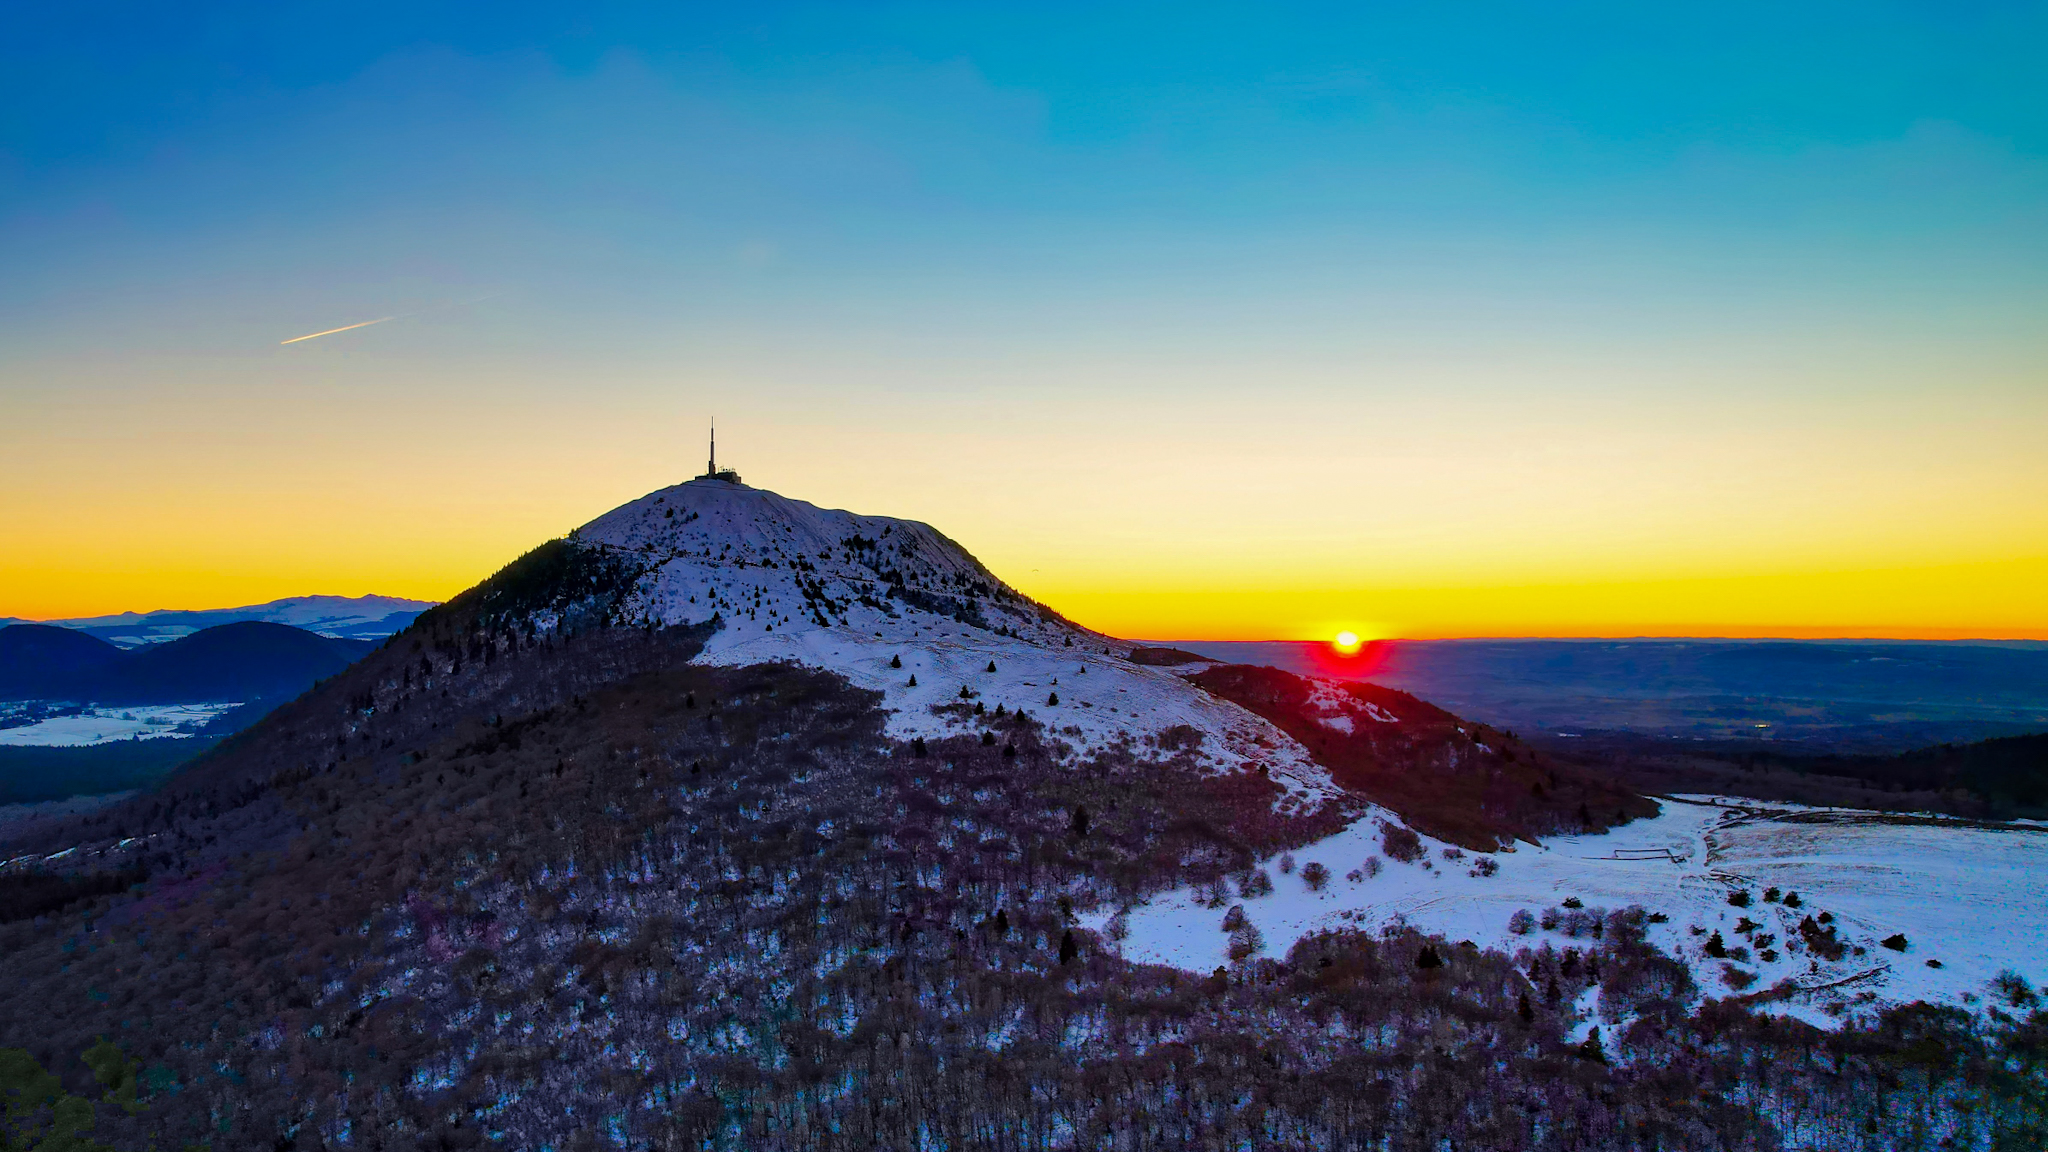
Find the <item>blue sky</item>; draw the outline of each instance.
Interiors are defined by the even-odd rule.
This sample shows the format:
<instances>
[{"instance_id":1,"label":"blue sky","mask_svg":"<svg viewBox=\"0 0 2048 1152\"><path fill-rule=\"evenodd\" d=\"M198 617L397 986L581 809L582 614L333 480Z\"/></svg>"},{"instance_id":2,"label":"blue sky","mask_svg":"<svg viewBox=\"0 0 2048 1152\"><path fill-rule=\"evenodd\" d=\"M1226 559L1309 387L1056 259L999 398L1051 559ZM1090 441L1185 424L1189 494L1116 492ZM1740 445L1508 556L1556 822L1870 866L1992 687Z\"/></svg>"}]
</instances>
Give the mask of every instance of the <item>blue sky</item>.
<instances>
[{"instance_id":1,"label":"blue sky","mask_svg":"<svg viewBox=\"0 0 2048 1152\"><path fill-rule=\"evenodd\" d=\"M665 477L680 429L716 409L761 473L796 495L926 515L1016 564L1052 553L1046 595L1200 569L1241 584L1224 561L1174 545L1218 506L1243 520L1284 499L1309 508L1281 534L1218 539L1220 553L1292 547L1326 585L1365 564L1358 586L1692 576L1737 553L1761 574L2048 556L2048 524L2023 510L2042 490L2043 305L2048 303L2048 10L2042 6L1160 5L501 6L355 5L49 6L17 12L0 52L0 386L13 414L14 484L55 522L76 523L144 475L189 505L285 486L366 522L339 539L359 552L411 505L372 474L418 465L421 443L390 428L488 410L495 442L591 480L520 493L528 509L426 567L447 584L525 537L565 527ZM1225 453L1269 472L1313 455L1312 497L1270 484L1240 505L1199 476L1154 484L1161 467ZM999 469L1004 498L946 496L942 479L975 462L1014 457L1089 479L1108 520L1075 524L1071 490ZM417 511L423 525L517 485L482 456L456 456ZM1413 511L1372 521L1332 501L1348 485ZM892 480L871 475L861 444L925 458ZM387 315L398 320L278 351L278 339ZM1585 571L1536 543L1562 537L1608 566ZM312 445L295 464L251 444L286 434ZM1142 572L1089 560L1106 548L1154 557ZM318 579L313 555L272 581ZM49 557L78 545L52 527Z\"/></svg>"}]
</instances>

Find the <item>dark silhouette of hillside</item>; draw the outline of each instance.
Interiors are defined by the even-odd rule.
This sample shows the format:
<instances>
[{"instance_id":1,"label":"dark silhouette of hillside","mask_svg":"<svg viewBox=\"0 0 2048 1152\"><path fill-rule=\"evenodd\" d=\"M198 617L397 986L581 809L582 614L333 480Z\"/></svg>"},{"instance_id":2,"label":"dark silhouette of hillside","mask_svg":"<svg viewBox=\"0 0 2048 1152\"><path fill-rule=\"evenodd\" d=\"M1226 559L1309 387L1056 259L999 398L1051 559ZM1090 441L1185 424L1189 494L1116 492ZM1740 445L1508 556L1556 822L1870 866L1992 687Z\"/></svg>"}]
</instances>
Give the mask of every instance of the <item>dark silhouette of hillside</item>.
<instances>
[{"instance_id":1,"label":"dark silhouette of hillside","mask_svg":"<svg viewBox=\"0 0 2048 1152\"><path fill-rule=\"evenodd\" d=\"M291 626L246 620L218 626L167 643L126 651L76 631L36 625L16 625L0 631L0 672L8 697L28 699L69 699L109 705L131 705L288 699L318 680L334 675L374 648L374 642L329 638Z\"/></svg>"},{"instance_id":2,"label":"dark silhouette of hillside","mask_svg":"<svg viewBox=\"0 0 2048 1152\"><path fill-rule=\"evenodd\" d=\"M23 623L0 628L0 699L27 699L48 695L53 687L78 682L91 673L119 661L125 655L121 649L105 641L72 629L36 624Z\"/></svg>"},{"instance_id":3,"label":"dark silhouette of hillside","mask_svg":"<svg viewBox=\"0 0 2048 1152\"><path fill-rule=\"evenodd\" d=\"M216 741L211 737L132 739L78 747L0 746L0 804L14 804L111 793L157 785L175 769L209 750Z\"/></svg>"},{"instance_id":4,"label":"dark silhouette of hillside","mask_svg":"<svg viewBox=\"0 0 2048 1152\"><path fill-rule=\"evenodd\" d=\"M1303 744L1345 788L1397 812L1415 828L1472 849L1491 851L1520 839L1602 830L1638 817L1656 815L1657 805L1609 779L1538 752L1512 735L1467 721L1403 692L1366 683L1342 684L1344 696L1367 707L1330 713L1312 703L1313 683L1290 673L1253 664L1210 667L1192 678L1196 684L1269 720Z\"/></svg>"},{"instance_id":5,"label":"dark silhouette of hillside","mask_svg":"<svg viewBox=\"0 0 2048 1152\"><path fill-rule=\"evenodd\" d=\"M1546 741L1545 753L1634 789L1660 794L1711 793L1760 799L1894 811L1931 811L1976 818L2048 818L2048 734L2002 737L1972 743L1935 745L1894 755L1815 754L1766 742L1681 743L1614 733L1600 733L1569 741Z\"/></svg>"},{"instance_id":6,"label":"dark silhouette of hillside","mask_svg":"<svg viewBox=\"0 0 2048 1152\"><path fill-rule=\"evenodd\" d=\"M333 639L290 626L246 620L210 628L175 641L133 651L85 680L81 690L97 703L126 704L265 699L294 696L317 680L337 674L374 646L370 642Z\"/></svg>"}]
</instances>

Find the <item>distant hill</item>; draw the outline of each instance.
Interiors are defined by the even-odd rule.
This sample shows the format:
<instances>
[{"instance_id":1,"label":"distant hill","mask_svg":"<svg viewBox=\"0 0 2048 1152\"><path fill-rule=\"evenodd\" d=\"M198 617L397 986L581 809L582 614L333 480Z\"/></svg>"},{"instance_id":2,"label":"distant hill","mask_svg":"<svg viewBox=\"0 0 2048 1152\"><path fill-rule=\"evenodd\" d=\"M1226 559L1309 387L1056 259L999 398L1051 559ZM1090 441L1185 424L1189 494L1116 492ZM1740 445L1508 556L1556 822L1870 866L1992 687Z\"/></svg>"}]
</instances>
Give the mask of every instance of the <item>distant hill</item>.
<instances>
[{"instance_id":1,"label":"distant hill","mask_svg":"<svg viewBox=\"0 0 2048 1152\"><path fill-rule=\"evenodd\" d=\"M173 704L193 702L279 700L295 696L320 679L336 674L376 646L369 641L330 638L287 625L247 621L213 627L171 642L126 652L91 635L43 625L13 625L0 632L0 699L65 699L109 705Z\"/></svg>"},{"instance_id":2,"label":"distant hill","mask_svg":"<svg viewBox=\"0 0 2048 1152\"><path fill-rule=\"evenodd\" d=\"M118 647L89 635L61 627L26 623L0 627L0 700L41 696L51 685L72 683L121 659L123 652Z\"/></svg>"},{"instance_id":3,"label":"distant hill","mask_svg":"<svg viewBox=\"0 0 2048 1152\"><path fill-rule=\"evenodd\" d=\"M335 639L286 625L245 620L207 629L182 639L138 650L117 662L104 666L85 680L83 694L97 702L113 704L169 703L271 698L296 695L317 680L336 674L375 646L371 642Z\"/></svg>"},{"instance_id":4,"label":"distant hill","mask_svg":"<svg viewBox=\"0 0 2048 1152\"><path fill-rule=\"evenodd\" d=\"M1767 742L1789 754L1892 754L1945 742L1966 742L2048 729L2048 643L1982 641L1772 641L1705 639L1387 641L1347 660L1322 643L1175 641L1176 646L1222 660L1267 665L1302 674L1371 682L1410 692L1450 710L1541 742L1626 735L1670 740Z\"/></svg>"},{"instance_id":5,"label":"distant hill","mask_svg":"<svg viewBox=\"0 0 2048 1152\"><path fill-rule=\"evenodd\" d=\"M1795 745L1781 747L1758 741L1676 741L1623 733L1602 733L1578 740L1546 742L1543 746L1554 757L1629 788L1656 794L1717 794L1765 800L1903 812L1942 812L1967 818L2048 818L2048 733L1997 738L1971 743L1945 743L1891 755L1818 754Z\"/></svg>"},{"instance_id":6,"label":"distant hill","mask_svg":"<svg viewBox=\"0 0 2048 1152\"><path fill-rule=\"evenodd\" d=\"M218 625L245 621L258 621L288 625L329 637L365 640L381 639L400 631L433 603L371 594L358 597L315 595L282 599L259 605L203 610L158 610L43 622L90 634L125 648L168 642Z\"/></svg>"}]
</instances>

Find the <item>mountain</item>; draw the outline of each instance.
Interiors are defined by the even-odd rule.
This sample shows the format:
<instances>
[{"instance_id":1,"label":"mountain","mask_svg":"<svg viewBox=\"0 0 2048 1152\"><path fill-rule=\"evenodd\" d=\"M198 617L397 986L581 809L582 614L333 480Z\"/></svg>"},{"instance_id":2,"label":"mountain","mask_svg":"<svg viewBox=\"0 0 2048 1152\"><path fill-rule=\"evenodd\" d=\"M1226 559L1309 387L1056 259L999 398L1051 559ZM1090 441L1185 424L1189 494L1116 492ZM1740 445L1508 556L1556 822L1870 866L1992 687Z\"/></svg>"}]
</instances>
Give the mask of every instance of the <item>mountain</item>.
<instances>
[{"instance_id":1,"label":"mountain","mask_svg":"<svg viewBox=\"0 0 2048 1152\"><path fill-rule=\"evenodd\" d=\"M31 698L40 696L53 685L73 683L120 660L123 654L119 648L95 637L65 628L35 624L21 623L0 627L0 700Z\"/></svg>"},{"instance_id":2,"label":"mountain","mask_svg":"<svg viewBox=\"0 0 2048 1152\"><path fill-rule=\"evenodd\" d=\"M126 648L161 643L224 624L251 621L288 625L334 638L378 640L400 631L433 603L378 595L351 597L315 595L282 599L259 605L207 610L159 610L45 622L85 632Z\"/></svg>"},{"instance_id":3,"label":"mountain","mask_svg":"<svg viewBox=\"0 0 2048 1152\"><path fill-rule=\"evenodd\" d=\"M107 705L290 698L317 680L337 674L374 647L370 642L329 638L296 627L257 621L244 621L214 626L176 640L142 648L74 683L73 693Z\"/></svg>"},{"instance_id":4,"label":"mountain","mask_svg":"<svg viewBox=\"0 0 2048 1152\"><path fill-rule=\"evenodd\" d=\"M1568 898L1556 938L1514 954L1386 923L1331 917L1268 953L1248 919L1276 882L1321 894L1328 876L1292 873L1289 852L1340 834L1374 837L1425 893L1453 866L1481 877L1549 851L1527 839L1562 824L1584 838L1648 805L1423 702L1134 648L1078 626L1013 591L930 526L824 509L715 479L654 492L520 558L142 796L0 825L0 1044L65 1077L48 1091L114 1145L243 1148L1025 1148L1374 1147L1764 1149L1807 1133L1983 1135L1977 1146L2026 1146L2048 1121L2026 1031L1935 1008L1825 1029L1703 996L1689 966L1652 946L1645 909L1600 913ZM1190 892L1232 961L1210 973L1126 960L1120 943L1149 900ZM1492 852L1419 842L1400 807ZM1454 821L1438 791L1474 799Z\"/></svg>"},{"instance_id":5,"label":"mountain","mask_svg":"<svg viewBox=\"0 0 2048 1152\"><path fill-rule=\"evenodd\" d=\"M196 702L275 700L298 695L315 681L336 674L376 646L372 642L331 638L289 626L253 620L215 626L174 640L127 652L84 633L42 625L16 625L0 630L0 698L77 700L112 706Z\"/></svg>"}]
</instances>

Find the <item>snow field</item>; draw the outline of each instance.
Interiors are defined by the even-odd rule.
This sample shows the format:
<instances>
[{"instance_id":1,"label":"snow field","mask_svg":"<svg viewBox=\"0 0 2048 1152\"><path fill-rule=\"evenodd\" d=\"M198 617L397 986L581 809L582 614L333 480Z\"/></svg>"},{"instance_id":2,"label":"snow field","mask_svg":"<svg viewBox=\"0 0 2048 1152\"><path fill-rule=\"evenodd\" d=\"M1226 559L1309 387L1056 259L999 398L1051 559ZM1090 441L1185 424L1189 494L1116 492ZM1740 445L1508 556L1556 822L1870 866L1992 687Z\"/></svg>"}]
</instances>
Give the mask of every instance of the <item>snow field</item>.
<instances>
[{"instance_id":1,"label":"snow field","mask_svg":"<svg viewBox=\"0 0 2048 1152\"><path fill-rule=\"evenodd\" d=\"M0 745L79 747L137 738L187 738L212 719L241 705L237 702L103 708L89 708L76 715L53 717L24 726L0 729Z\"/></svg>"},{"instance_id":2,"label":"snow field","mask_svg":"<svg viewBox=\"0 0 2048 1152\"><path fill-rule=\"evenodd\" d=\"M1574 896L1589 910L1640 906L1669 920L1649 926L1651 944L1687 963L1706 996L1738 995L1722 978L1727 967L1757 975L1749 994L1789 979L1802 991L1759 1008L1833 1027L1849 1012L1920 1000L1968 1006L2001 971L2016 971L2036 986L2048 980L2048 902L2040 896L2039 877L2048 874L2048 832L2022 825L1987 825L1712 798L1666 800L1662 814L1597 835L1558 838L1494 855L1499 871L1489 878L1472 874L1479 854L1446 860L1444 843L1422 836L1431 868L1384 859L1376 813L1292 854L1301 865L1319 860L1333 875L1320 894L1266 862L1277 889L1265 898L1235 897L1276 957L1309 932L1346 926L1374 930L1398 924L1511 952L1524 947L1586 947L1598 942L1537 927L1522 936L1509 931L1509 918L1521 908L1538 915ZM1130 959L1203 972L1228 963L1222 909L1205 908L1197 891L1183 887L1128 911L1122 953ZM1789 947L1803 918L1828 912L1847 953L1834 963ZM1710 957L1704 949L1717 931L1727 949L1746 948L1747 963ZM1379 875L1354 881L1345 877L1369 856L1383 857ZM1761 899L1771 885L1800 895L1797 909ZM1880 943L1896 932L1908 938L1904 953ZM1751 893L1747 908L1727 903L1737 890ZM1111 916L1106 910L1086 920L1099 931ZM1761 925L1747 936L1736 929L1744 917ZM1768 950L1752 943L1764 936L1776 937Z\"/></svg>"}]
</instances>

